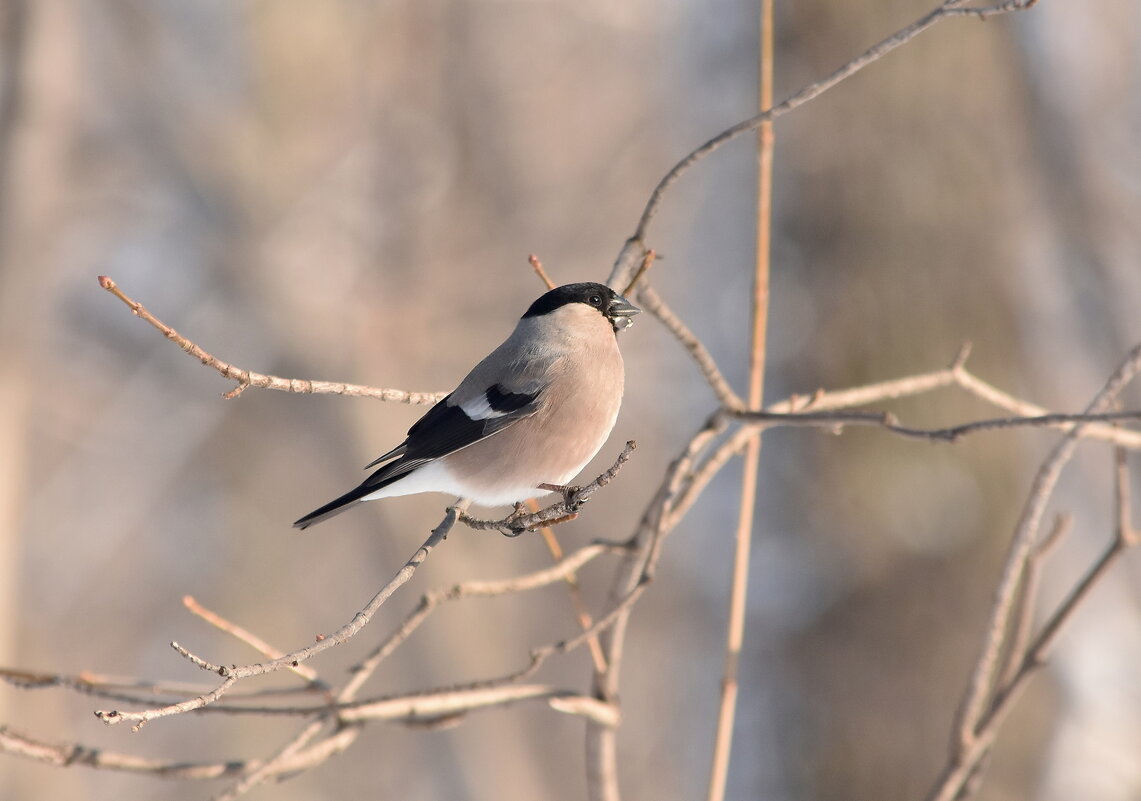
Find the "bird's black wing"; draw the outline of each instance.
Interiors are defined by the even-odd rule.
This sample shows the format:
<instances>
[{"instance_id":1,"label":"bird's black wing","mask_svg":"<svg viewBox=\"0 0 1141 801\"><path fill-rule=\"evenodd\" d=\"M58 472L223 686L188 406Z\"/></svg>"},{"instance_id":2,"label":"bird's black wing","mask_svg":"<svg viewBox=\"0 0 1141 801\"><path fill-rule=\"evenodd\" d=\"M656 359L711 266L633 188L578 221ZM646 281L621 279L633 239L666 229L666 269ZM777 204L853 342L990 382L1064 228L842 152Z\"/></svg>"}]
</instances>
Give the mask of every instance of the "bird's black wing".
<instances>
[{"instance_id":1,"label":"bird's black wing","mask_svg":"<svg viewBox=\"0 0 1141 801\"><path fill-rule=\"evenodd\" d=\"M499 385L495 385L463 405L450 405L452 394L440 401L409 429L407 438L401 445L372 462L368 467L387 462L352 490L295 522L293 526L302 529L340 513L368 495L398 480L417 468L488 437L537 411L541 390L530 393L507 392Z\"/></svg>"},{"instance_id":2,"label":"bird's black wing","mask_svg":"<svg viewBox=\"0 0 1141 801\"><path fill-rule=\"evenodd\" d=\"M505 391L500 385L493 385L474 402L463 405L452 405L452 394L440 401L409 429L407 439L399 446L368 466L399 457L375 472L361 485L376 489L389 483L430 461L440 458L488 437L537 411L541 391L530 393L514 393Z\"/></svg>"}]
</instances>

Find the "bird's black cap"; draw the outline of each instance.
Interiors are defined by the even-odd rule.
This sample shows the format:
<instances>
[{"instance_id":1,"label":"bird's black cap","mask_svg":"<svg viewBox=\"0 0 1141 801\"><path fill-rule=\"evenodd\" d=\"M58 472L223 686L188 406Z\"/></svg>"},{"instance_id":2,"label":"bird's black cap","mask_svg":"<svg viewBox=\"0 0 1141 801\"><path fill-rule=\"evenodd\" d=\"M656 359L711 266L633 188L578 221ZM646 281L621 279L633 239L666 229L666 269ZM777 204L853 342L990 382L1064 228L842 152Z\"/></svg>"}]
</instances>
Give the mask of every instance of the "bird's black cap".
<instances>
[{"instance_id":1,"label":"bird's black cap","mask_svg":"<svg viewBox=\"0 0 1141 801\"><path fill-rule=\"evenodd\" d=\"M608 286L594 282L582 282L561 286L549 291L536 300L523 315L523 319L545 315L571 303L582 303L595 308L612 322L617 318L626 318L637 314L640 310Z\"/></svg>"}]
</instances>

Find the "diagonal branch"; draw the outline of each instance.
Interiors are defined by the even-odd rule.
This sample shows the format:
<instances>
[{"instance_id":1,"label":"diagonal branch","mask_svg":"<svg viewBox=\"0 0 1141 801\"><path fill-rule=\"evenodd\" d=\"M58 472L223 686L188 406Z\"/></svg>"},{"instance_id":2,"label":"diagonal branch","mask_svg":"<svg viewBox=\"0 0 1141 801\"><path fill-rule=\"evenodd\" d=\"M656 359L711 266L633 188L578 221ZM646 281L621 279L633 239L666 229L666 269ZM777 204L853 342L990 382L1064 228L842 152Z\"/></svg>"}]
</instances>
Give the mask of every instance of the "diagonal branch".
<instances>
[{"instance_id":1,"label":"diagonal branch","mask_svg":"<svg viewBox=\"0 0 1141 801\"><path fill-rule=\"evenodd\" d=\"M982 19L1027 9L1036 4L1037 0L1010 0L977 7L964 7L964 0L946 0L932 11L877 43L824 78L806 86L776 105L723 131L688 154L670 169L652 191L633 234L627 241L618 256L607 283L618 285L633 270L645 252L644 242L649 227L666 193L679 178L698 162L738 136L758 129L814 99L945 19L966 16Z\"/></svg>"},{"instance_id":2,"label":"diagonal branch","mask_svg":"<svg viewBox=\"0 0 1141 801\"><path fill-rule=\"evenodd\" d=\"M222 396L228 399L236 398L249 386L303 394L333 394L358 397L367 397L387 401L414 404L433 404L445 397L447 393L410 392L396 389L385 389L347 383L285 378L253 372L222 361L176 331L149 312L143 305L126 295L109 276L99 276L99 285L125 303L134 314L147 322L189 354L227 378L237 381L237 386Z\"/></svg>"},{"instance_id":3,"label":"diagonal branch","mask_svg":"<svg viewBox=\"0 0 1141 801\"><path fill-rule=\"evenodd\" d=\"M1088 592L1131 542L1127 527L1118 524L1116 536L1107 550L1050 618L1022 656L1020 666L1008 684L1002 685L999 680L1005 672L1000 665L1000 655L1009 638L1019 636L1017 594L1035 554L1035 544L1039 542L1041 520L1063 469L1073 455L1085 424L1078 424L1067 433L1042 463L1033 481L1029 496L1014 533L986 626L981 652L973 668L956 717L948 762L928 795L928 801L951 801L959 796L969 780L976 774L997 733L999 725L1033 670L1040 665L1064 624ZM1087 407L1087 413L1096 414L1112 405L1124 389L1141 371L1141 345L1132 350ZM1117 456L1118 520L1122 518L1123 499L1129 497L1121 491L1121 455Z\"/></svg>"},{"instance_id":4,"label":"diagonal branch","mask_svg":"<svg viewBox=\"0 0 1141 801\"><path fill-rule=\"evenodd\" d=\"M484 520L475 518L462 511L458 520L474 530L496 530L510 537L545 526L552 526L575 519L583 505L600 489L611 482L636 448L636 441L630 440L611 467L590 483L581 487L557 487L548 484L541 488L556 490L563 494L562 500L531 514L514 513L501 520Z\"/></svg>"},{"instance_id":5,"label":"diagonal branch","mask_svg":"<svg viewBox=\"0 0 1141 801\"><path fill-rule=\"evenodd\" d=\"M202 708L217 701L239 680L296 666L322 652L347 641L367 625L378 610L396 590L410 579L417 569L446 537L462 512L458 505L449 509L443 520L397 574L375 595L368 605L330 636L321 636L315 644L266 662L230 667L214 665L198 657L176 643L171 643L172 647L191 662L204 669L212 671L223 677L223 681L211 691L175 704L133 712L123 712L115 710L98 710L94 714L106 723L113 724L131 720L136 731L151 719L184 713Z\"/></svg>"}]
</instances>

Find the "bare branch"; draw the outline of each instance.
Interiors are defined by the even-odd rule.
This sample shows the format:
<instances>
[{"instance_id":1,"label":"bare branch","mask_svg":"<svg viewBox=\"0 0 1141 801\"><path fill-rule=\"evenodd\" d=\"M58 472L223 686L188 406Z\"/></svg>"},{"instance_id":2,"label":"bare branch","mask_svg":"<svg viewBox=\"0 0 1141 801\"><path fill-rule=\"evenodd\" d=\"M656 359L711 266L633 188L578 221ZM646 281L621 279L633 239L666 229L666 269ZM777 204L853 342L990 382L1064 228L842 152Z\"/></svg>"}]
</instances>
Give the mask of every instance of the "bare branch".
<instances>
[{"instance_id":1,"label":"bare branch","mask_svg":"<svg viewBox=\"0 0 1141 801\"><path fill-rule=\"evenodd\" d=\"M746 406L722 374L711 354L700 340L668 306L650 284L643 284L637 295L639 302L665 326L691 356L722 405L731 410L743 410Z\"/></svg>"},{"instance_id":2,"label":"bare branch","mask_svg":"<svg viewBox=\"0 0 1141 801\"><path fill-rule=\"evenodd\" d=\"M537 275L549 291L557 287L545 271L542 264L537 255L533 254L529 254L528 261Z\"/></svg>"},{"instance_id":3,"label":"bare branch","mask_svg":"<svg viewBox=\"0 0 1141 801\"><path fill-rule=\"evenodd\" d=\"M1031 8L1038 0L1011 0L978 7L962 8L964 0L946 0L929 13L877 43L824 78L801 89L778 104L723 131L691 152L671 168L652 191L634 232L625 244L616 261L609 280L612 285L618 282L645 253L644 241L649 227L666 193L679 178L698 162L738 136L753 131L809 102L945 19L966 16L982 19Z\"/></svg>"},{"instance_id":4,"label":"bare branch","mask_svg":"<svg viewBox=\"0 0 1141 801\"><path fill-rule=\"evenodd\" d=\"M600 489L608 484L614 478L636 448L636 443L630 440L611 467L590 483L581 487L564 487L552 485L540 485L539 488L560 492L564 496L562 500L531 514L524 514L521 509L503 519L494 521L477 519L465 513L460 514L460 522L475 530L497 530L509 537L514 537L526 531L530 531L545 525L556 525L574 519L582 506Z\"/></svg>"},{"instance_id":5,"label":"bare branch","mask_svg":"<svg viewBox=\"0 0 1141 801\"><path fill-rule=\"evenodd\" d=\"M201 667L214 670L225 679L212 691L176 704L134 712L123 712L115 710L98 710L94 714L109 725L131 720L136 731L149 720L199 709L216 701L239 680L295 666L332 647L347 641L367 625L380 607L396 590L410 579L418 567L447 536L462 511L458 505L449 509L443 520L397 574L373 598L366 607L357 613L354 618L329 636L321 636L315 644L265 662L240 666L224 667L211 665L183 649L176 642L170 645Z\"/></svg>"},{"instance_id":6,"label":"bare branch","mask_svg":"<svg viewBox=\"0 0 1141 801\"><path fill-rule=\"evenodd\" d=\"M750 557L756 508L762 439L759 431L745 441L730 583L720 693L714 734L707 801L723 801L727 784L739 688L739 663L744 640ZM773 127L770 119L758 126L758 165L755 250L747 392L746 397L749 410L762 407L766 364L772 213ZM773 0L760 0L759 109L764 110L772 107L774 54L773 19Z\"/></svg>"},{"instance_id":7,"label":"bare branch","mask_svg":"<svg viewBox=\"0 0 1141 801\"><path fill-rule=\"evenodd\" d=\"M35 738L0 725L0 752L23 757L61 767L77 765L134 773L147 773L167 778L190 779L215 779L236 773L241 765L230 763L170 763L73 743L52 743Z\"/></svg>"},{"instance_id":8,"label":"bare branch","mask_svg":"<svg viewBox=\"0 0 1141 801\"><path fill-rule=\"evenodd\" d=\"M237 386L222 396L228 399L236 398L249 386L303 394L333 394L358 397L367 397L387 401L411 404L432 404L442 399L447 393L410 392L396 389L385 389L347 383L285 378L249 371L220 360L158 319L139 303L126 295L109 276L99 276L100 285L124 302L134 314L147 322L189 354L227 378L237 381Z\"/></svg>"},{"instance_id":9,"label":"bare branch","mask_svg":"<svg viewBox=\"0 0 1141 801\"><path fill-rule=\"evenodd\" d=\"M376 719L405 721L419 719L429 719L532 699L546 699L552 707L569 714L576 714L611 724L618 719L618 711L613 705L587 698L575 693L545 685L515 685L510 685L472 688L414 695L397 698L362 702L339 711L340 719L351 722Z\"/></svg>"},{"instance_id":10,"label":"bare branch","mask_svg":"<svg viewBox=\"0 0 1141 801\"><path fill-rule=\"evenodd\" d=\"M203 606L193 596L187 595L183 597L183 605L192 613L219 629L233 636L268 658L273 659L281 657L284 653L271 646L261 638L251 632ZM320 681L315 671L305 665L289 666L288 668L311 683L318 684L324 689L328 689L327 685Z\"/></svg>"},{"instance_id":11,"label":"bare branch","mask_svg":"<svg viewBox=\"0 0 1141 801\"><path fill-rule=\"evenodd\" d=\"M577 620L582 629L588 629L594 622L586 604L583 593L575 572L570 572L564 578ZM552 528L544 525L538 529L555 562L561 562L566 556ZM605 657L598 641L595 637L589 643L589 649L596 672L606 671ZM540 507L536 499L532 498L525 503L532 513L540 511Z\"/></svg>"},{"instance_id":12,"label":"bare branch","mask_svg":"<svg viewBox=\"0 0 1141 801\"><path fill-rule=\"evenodd\" d=\"M629 295L631 291L635 289L640 279L642 279L654 262L657 255L655 251L651 249L646 252L638 269L631 279L629 283L621 293L624 296Z\"/></svg>"},{"instance_id":13,"label":"bare branch","mask_svg":"<svg viewBox=\"0 0 1141 801\"><path fill-rule=\"evenodd\" d=\"M964 436L982 431L1014 428L1065 427L1072 429L1078 425L1099 422L1103 423L1141 420L1141 411L1066 414L1052 413L1034 417L996 418L969 422L952 427L927 429L902 426L889 413L834 412L776 413L767 411L725 411L729 417L746 422L759 424L763 427L796 426L827 427L837 432L847 425L875 426L905 437L935 441L954 442Z\"/></svg>"},{"instance_id":14,"label":"bare branch","mask_svg":"<svg viewBox=\"0 0 1141 801\"><path fill-rule=\"evenodd\" d=\"M985 631L983 647L973 669L957 715L949 761L928 796L928 801L949 801L957 797L977 770L994 740L1001 721L1033 670L1040 664L1062 627L1091 588L1129 544L1119 533L1106 551L1053 614L1021 658L1021 665L1008 685L998 686L999 657L1016 620L1016 595L1032 557L1044 511L1064 467L1071 457L1086 424L1079 423L1067 432L1039 468L1009 549ZM1141 346L1136 346L1086 408L1086 414L1097 415L1114 403L1124 388L1141 370ZM1120 458L1116 473L1120 487Z\"/></svg>"}]
</instances>

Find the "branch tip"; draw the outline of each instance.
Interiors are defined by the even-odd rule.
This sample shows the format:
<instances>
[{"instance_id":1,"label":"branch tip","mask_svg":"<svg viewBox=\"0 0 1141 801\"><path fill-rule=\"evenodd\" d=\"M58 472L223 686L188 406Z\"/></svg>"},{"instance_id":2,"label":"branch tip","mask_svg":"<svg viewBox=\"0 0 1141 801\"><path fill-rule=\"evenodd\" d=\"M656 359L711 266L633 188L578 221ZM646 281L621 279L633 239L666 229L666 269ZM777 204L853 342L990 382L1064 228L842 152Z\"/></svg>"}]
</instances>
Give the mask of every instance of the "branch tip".
<instances>
[{"instance_id":1,"label":"branch tip","mask_svg":"<svg viewBox=\"0 0 1141 801\"><path fill-rule=\"evenodd\" d=\"M222 393L221 397L226 400L230 400L235 399L241 395L250 385L249 381L242 381L229 391Z\"/></svg>"},{"instance_id":2,"label":"branch tip","mask_svg":"<svg viewBox=\"0 0 1141 801\"><path fill-rule=\"evenodd\" d=\"M969 340L965 340L960 347L959 351L954 359L948 369L953 372L957 372L963 368L971 353L973 346L973 342Z\"/></svg>"},{"instance_id":3,"label":"branch tip","mask_svg":"<svg viewBox=\"0 0 1141 801\"><path fill-rule=\"evenodd\" d=\"M554 289L555 285L545 271L541 262L536 254L532 253L528 257L528 261L537 275L543 282L546 286L548 290Z\"/></svg>"},{"instance_id":4,"label":"branch tip","mask_svg":"<svg viewBox=\"0 0 1141 801\"><path fill-rule=\"evenodd\" d=\"M649 249L644 256L640 266L625 289L622 293L624 296L629 294L635 287L639 281L652 265L657 257L656 250Z\"/></svg>"}]
</instances>

